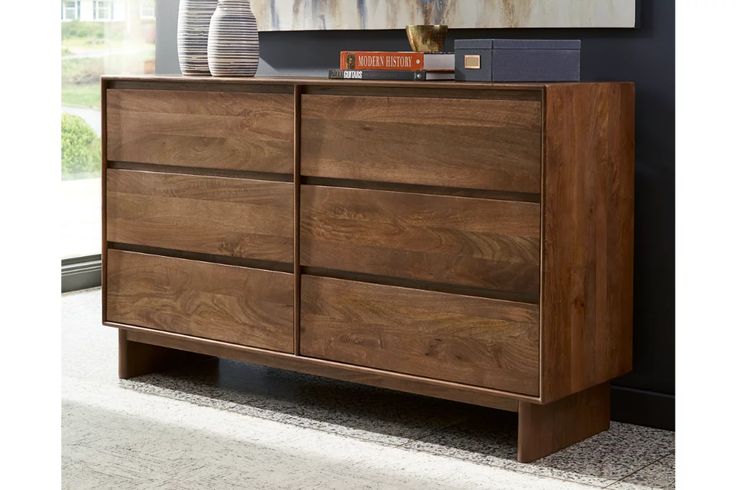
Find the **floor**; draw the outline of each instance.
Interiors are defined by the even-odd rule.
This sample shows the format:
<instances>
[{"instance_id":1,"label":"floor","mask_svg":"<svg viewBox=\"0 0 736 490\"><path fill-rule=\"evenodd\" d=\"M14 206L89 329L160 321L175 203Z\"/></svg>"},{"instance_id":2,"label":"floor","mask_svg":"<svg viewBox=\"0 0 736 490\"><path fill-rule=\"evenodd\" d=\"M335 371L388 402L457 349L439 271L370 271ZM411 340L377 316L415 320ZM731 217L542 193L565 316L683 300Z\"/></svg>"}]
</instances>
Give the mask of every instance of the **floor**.
<instances>
[{"instance_id":1,"label":"floor","mask_svg":"<svg viewBox=\"0 0 736 490\"><path fill-rule=\"evenodd\" d=\"M227 361L204 362L181 370L121 381L116 378L117 331L100 325L100 290L64 294L62 305L62 476L64 489L151 488L192 489L202 488L315 489L405 488L410 489L458 488L531 489L606 487L612 489L675 488L675 433L613 422L609 431L529 465L515 462L515 418L504 412Z\"/></svg>"}]
</instances>

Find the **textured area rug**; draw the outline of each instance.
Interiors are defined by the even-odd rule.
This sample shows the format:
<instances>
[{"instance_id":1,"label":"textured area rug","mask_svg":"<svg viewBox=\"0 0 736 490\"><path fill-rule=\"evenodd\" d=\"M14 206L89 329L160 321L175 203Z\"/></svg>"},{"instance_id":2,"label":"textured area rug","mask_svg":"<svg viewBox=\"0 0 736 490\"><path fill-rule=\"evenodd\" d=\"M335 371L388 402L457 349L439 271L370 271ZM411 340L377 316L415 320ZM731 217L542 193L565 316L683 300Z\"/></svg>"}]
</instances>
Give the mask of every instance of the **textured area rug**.
<instances>
[{"instance_id":1,"label":"textured area rug","mask_svg":"<svg viewBox=\"0 0 736 490\"><path fill-rule=\"evenodd\" d=\"M534 463L525 465L515 462L515 416L493 410L228 361L206 361L178 370L121 381L116 378L117 354L117 331L100 325L100 290L92 290L63 296L62 472L64 488L256 488L260 489L283 488L423 488L674 488L674 433L614 422L610 430Z\"/></svg>"}]
</instances>

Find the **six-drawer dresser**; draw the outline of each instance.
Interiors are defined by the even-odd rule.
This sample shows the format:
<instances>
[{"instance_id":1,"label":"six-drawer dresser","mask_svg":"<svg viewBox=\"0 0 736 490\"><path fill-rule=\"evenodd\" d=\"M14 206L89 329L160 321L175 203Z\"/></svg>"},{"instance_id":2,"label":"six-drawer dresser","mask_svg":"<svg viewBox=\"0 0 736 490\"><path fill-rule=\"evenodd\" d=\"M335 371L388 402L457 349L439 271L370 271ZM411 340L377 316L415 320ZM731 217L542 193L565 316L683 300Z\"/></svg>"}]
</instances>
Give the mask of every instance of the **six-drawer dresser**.
<instances>
[{"instance_id":1,"label":"six-drawer dresser","mask_svg":"<svg viewBox=\"0 0 736 490\"><path fill-rule=\"evenodd\" d=\"M204 354L518 412L518 460L531 461L609 428L609 381L632 368L633 213L634 207L634 89L631 83L503 84L436 82L373 82L278 78L228 79L170 77L103 77L103 231L103 323L119 328L120 377L128 378L184 362Z\"/></svg>"}]
</instances>

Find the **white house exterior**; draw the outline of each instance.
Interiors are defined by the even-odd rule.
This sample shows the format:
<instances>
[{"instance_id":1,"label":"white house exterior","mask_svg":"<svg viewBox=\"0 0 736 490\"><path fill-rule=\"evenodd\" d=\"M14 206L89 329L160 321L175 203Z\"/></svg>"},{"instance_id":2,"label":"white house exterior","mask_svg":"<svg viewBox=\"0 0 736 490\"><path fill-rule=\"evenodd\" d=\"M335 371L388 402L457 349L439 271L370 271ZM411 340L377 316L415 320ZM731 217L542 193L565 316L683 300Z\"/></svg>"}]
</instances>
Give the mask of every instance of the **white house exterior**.
<instances>
[{"instance_id":1,"label":"white house exterior","mask_svg":"<svg viewBox=\"0 0 736 490\"><path fill-rule=\"evenodd\" d=\"M118 22L127 21L135 19L147 20L151 20L155 18L155 0L61 0L61 11L62 21L103 22Z\"/></svg>"}]
</instances>

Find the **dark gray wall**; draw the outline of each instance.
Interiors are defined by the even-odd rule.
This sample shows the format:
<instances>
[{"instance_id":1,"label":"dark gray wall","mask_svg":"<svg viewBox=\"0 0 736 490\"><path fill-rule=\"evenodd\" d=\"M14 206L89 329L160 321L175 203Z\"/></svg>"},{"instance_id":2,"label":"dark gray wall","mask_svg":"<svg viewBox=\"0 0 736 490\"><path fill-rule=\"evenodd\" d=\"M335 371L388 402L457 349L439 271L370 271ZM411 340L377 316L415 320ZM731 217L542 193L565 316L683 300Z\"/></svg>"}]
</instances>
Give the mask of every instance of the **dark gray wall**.
<instances>
[{"instance_id":1,"label":"dark gray wall","mask_svg":"<svg viewBox=\"0 0 736 490\"><path fill-rule=\"evenodd\" d=\"M636 82L636 241L635 245L634 368L632 373L616 381L613 406L615 418L655 426L673 428L674 424L674 147L674 28L675 14L674 1L642 0L638 7L639 27L635 29L580 29L458 30L450 34L449 47L455 38L573 38L582 40L582 76L585 81L630 80ZM403 31L312 31L308 32L261 32L261 64L258 75L326 75L326 69L337 66L339 51L348 49L407 50L408 46ZM178 73L175 30L178 0L159 0L157 56L157 70L161 73Z\"/></svg>"}]
</instances>

